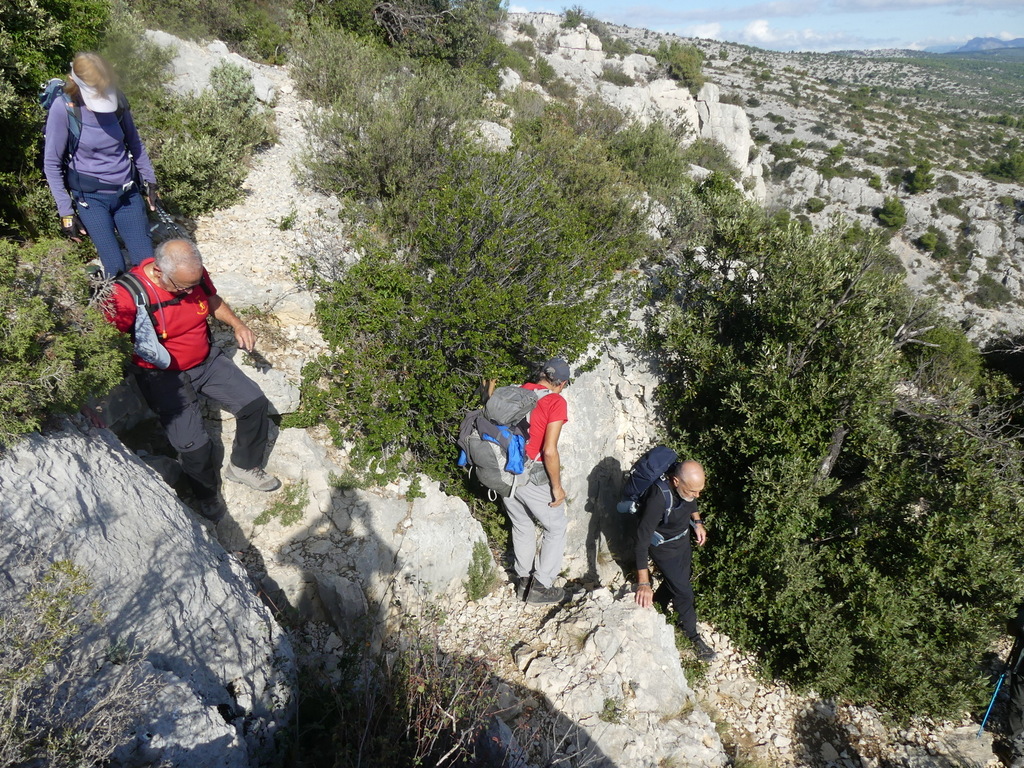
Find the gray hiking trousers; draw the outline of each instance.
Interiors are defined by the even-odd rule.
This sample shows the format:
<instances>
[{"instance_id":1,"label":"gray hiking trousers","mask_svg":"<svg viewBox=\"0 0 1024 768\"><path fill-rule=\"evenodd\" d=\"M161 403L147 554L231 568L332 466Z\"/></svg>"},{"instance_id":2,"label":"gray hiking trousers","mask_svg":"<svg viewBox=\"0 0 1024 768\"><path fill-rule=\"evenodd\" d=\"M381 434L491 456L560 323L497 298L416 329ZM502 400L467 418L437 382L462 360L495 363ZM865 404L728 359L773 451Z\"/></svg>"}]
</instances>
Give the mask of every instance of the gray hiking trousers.
<instances>
[{"instance_id":1,"label":"gray hiking trousers","mask_svg":"<svg viewBox=\"0 0 1024 768\"><path fill-rule=\"evenodd\" d=\"M528 484L516 487L514 495L503 499L507 513L512 523L512 536L516 575L521 578L533 575L535 580L545 587L551 587L561 571L568 520L564 501L556 507L550 507L551 491L549 484ZM543 530L539 554L538 554L534 518Z\"/></svg>"}]
</instances>

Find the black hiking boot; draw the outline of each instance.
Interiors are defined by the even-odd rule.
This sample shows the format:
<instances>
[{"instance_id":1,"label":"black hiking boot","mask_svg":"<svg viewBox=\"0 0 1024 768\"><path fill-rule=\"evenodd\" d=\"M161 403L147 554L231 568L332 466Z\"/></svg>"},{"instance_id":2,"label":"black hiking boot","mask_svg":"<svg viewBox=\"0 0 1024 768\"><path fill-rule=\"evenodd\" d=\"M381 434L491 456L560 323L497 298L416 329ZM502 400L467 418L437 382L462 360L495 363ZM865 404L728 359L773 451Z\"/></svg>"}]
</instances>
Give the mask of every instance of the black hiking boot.
<instances>
[{"instance_id":1,"label":"black hiking boot","mask_svg":"<svg viewBox=\"0 0 1024 768\"><path fill-rule=\"evenodd\" d=\"M524 601L530 584L530 577L517 577L515 581L517 598L520 602Z\"/></svg>"},{"instance_id":2,"label":"black hiking boot","mask_svg":"<svg viewBox=\"0 0 1024 768\"><path fill-rule=\"evenodd\" d=\"M715 651L698 635L689 639L693 645L694 653L698 660L704 662L709 662L715 659L717 655Z\"/></svg>"}]
</instances>

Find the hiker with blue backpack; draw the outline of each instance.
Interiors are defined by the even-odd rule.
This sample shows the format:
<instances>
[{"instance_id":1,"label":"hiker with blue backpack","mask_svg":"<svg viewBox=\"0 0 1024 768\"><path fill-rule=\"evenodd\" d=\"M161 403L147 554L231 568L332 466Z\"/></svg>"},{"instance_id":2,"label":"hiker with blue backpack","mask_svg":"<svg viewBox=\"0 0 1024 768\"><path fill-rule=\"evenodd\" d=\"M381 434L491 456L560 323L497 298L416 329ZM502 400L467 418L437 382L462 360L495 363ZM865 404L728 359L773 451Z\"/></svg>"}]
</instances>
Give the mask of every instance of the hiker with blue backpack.
<instances>
[{"instance_id":1,"label":"hiker with blue backpack","mask_svg":"<svg viewBox=\"0 0 1024 768\"><path fill-rule=\"evenodd\" d=\"M124 95L118 90L112 67L96 53L80 53L75 56L66 80L55 79L46 84L39 101L47 110L43 163L46 179L57 206L62 234L77 243L87 233L95 245L105 277L112 278L124 271L125 266L118 239L119 235L134 266L153 256L146 209L155 210L157 202L157 186L153 167L140 138Z\"/></svg>"},{"instance_id":2,"label":"hiker with blue backpack","mask_svg":"<svg viewBox=\"0 0 1024 768\"><path fill-rule=\"evenodd\" d=\"M674 451L659 446L637 462L633 469L634 481L640 480L642 474L637 468L656 464L659 457L664 456L671 462L646 488L632 510L638 515L637 541L635 552L638 581L634 601L646 609L656 601L666 606L670 599L678 616L677 626L693 644L697 657L704 662L715 657L714 652L699 635L691 579L692 548L690 539L691 529L699 547L706 543L707 533L696 501L705 488L705 471L700 463L692 460L676 461ZM650 558L661 572L662 580L657 592L653 591L649 562Z\"/></svg>"},{"instance_id":3,"label":"hiker with blue backpack","mask_svg":"<svg viewBox=\"0 0 1024 768\"><path fill-rule=\"evenodd\" d=\"M513 554L518 597L532 604L554 604L564 600L564 590L554 584L562 568L568 522L565 500L566 495L561 482L561 467L558 443L563 425L568 421L567 403L562 393L570 382L570 370L565 360L554 358L541 365L522 388L536 393L539 398L529 417L529 429L526 435L525 458L532 464L525 482L519 483L503 501L512 525ZM543 532L538 553L534 519Z\"/></svg>"}]
</instances>

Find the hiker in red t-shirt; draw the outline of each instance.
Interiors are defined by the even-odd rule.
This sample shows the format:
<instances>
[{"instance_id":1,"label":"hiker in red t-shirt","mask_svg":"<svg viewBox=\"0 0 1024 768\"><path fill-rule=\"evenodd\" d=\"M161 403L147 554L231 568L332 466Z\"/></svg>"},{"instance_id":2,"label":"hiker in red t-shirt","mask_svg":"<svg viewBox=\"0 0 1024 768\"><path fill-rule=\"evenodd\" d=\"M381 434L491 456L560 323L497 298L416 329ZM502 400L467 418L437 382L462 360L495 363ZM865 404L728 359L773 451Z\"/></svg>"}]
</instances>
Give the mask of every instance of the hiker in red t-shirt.
<instances>
[{"instance_id":1,"label":"hiker in red t-shirt","mask_svg":"<svg viewBox=\"0 0 1024 768\"><path fill-rule=\"evenodd\" d=\"M516 486L514 494L503 500L511 523L518 596L530 603L540 604L561 602L565 591L553 584L561 569L566 537L567 521L565 502L566 495L561 482L561 469L558 442L563 424L568 421L566 400L561 393L570 382L570 370L565 361L557 357L543 364L524 388L549 391L537 404L529 416L530 426L525 451L527 459L535 461L529 473L528 481ZM537 552L534 518L544 531L539 552Z\"/></svg>"},{"instance_id":2,"label":"hiker in red t-shirt","mask_svg":"<svg viewBox=\"0 0 1024 768\"><path fill-rule=\"evenodd\" d=\"M269 433L268 402L261 389L210 341L207 319L210 315L233 328L239 348L252 352L256 336L217 293L194 244L182 239L166 241L155 250L155 257L130 270L142 283L152 308L155 329L172 360L165 371L135 355L132 360L138 384L150 408L158 415L170 442L178 452L183 469L191 481L200 514L217 521L226 512L218 494L218 477L213 462L212 444L204 426L197 395L215 400L236 417L236 431L230 461L223 476L261 491L274 491L281 483L261 469ZM135 327L136 303L126 286L115 283L112 307L107 318L123 333Z\"/></svg>"}]
</instances>

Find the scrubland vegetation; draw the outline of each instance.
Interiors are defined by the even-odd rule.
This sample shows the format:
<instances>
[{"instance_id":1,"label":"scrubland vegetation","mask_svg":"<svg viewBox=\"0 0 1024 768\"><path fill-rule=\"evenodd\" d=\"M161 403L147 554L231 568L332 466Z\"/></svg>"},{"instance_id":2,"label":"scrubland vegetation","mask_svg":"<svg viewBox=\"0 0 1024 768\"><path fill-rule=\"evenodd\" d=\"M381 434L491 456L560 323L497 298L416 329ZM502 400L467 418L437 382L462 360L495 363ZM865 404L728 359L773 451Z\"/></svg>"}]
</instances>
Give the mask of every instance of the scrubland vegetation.
<instances>
[{"instance_id":1,"label":"scrubland vegetation","mask_svg":"<svg viewBox=\"0 0 1024 768\"><path fill-rule=\"evenodd\" d=\"M697 587L704 616L762 659L768 673L831 695L876 705L898 716L970 712L985 695L977 660L1001 630L1001 619L1024 594L1017 521L1024 486L1013 383L987 370L977 351L926 304L909 296L883 239L841 224L820 237L787 216L770 217L742 197L713 146L689 145L662 126L641 127L607 104L573 98L572 88L545 75L537 51L504 47L490 32L502 13L493 3L462 2L424 23L400 12L376 21L361 0L297 6L288 28L278 28L273 7L239 1L200 7L151 1L137 7L180 32L213 32L272 61L288 56L298 88L318 106L308 117L311 145L304 171L311 185L343 197L347 229L360 256L329 244L297 265L318 296L317 317L332 351L306 367L302 411L291 424L326 424L373 477L424 469L454 492L469 492L454 468L454 433L482 378L521 381L530 362L559 353L582 367L604 339L626 333L661 360L667 375L659 397L670 442L710 469L706 503L714 542L700 555ZM85 248L59 247L42 237L55 231L48 198L36 168L39 115L32 100L39 81L62 72L72 50L105 47L126 73L125 86L172 206L191 216L230 203L250 151L273 138L268 121L235 71L225 70L216 95L182 99L161 92L160 52L138 40L139 21L122 7L68 0L55 11L0 11L4 25L31 24L19 48L0 38L0 54L27 74L0 82L0 127L13 138L4 148L0 267L5 344L0 345L0 400L5 438L108 388L120 375L113 336L88 304L85 280L32 277L35 263L50 260L57 275L74 275ZM500 63L513 61L560 98L548 102L528 91L488 100ZM512 131L512 149L496 150L475 135L479 118L502 122ZM699 57L666 47L666 66L700 74ZM832 139L821 152L827 167L841 175L849 150ZM623 319L637 304L651 304L651 327L629 327ZM686 174L696 157L719 169L697 185ZM943 183L917 172L927 155L901 166L920 184ZM898 226L893 206L878 215L884 225ZM63 21L58 43L41 31Z\"/></svg>"}]
</instances>

